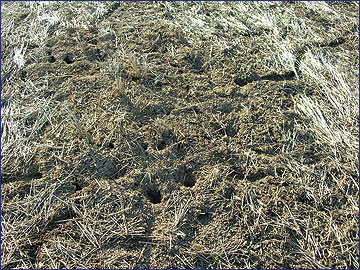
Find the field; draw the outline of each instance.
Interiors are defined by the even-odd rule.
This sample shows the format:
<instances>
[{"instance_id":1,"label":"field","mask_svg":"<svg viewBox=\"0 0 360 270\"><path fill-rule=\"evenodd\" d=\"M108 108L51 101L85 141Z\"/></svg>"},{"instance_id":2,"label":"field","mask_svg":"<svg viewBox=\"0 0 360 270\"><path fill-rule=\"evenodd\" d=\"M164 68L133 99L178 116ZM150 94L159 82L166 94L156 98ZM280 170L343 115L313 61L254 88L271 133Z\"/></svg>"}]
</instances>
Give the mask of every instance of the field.
<instances>
[{"instance_id":1,"label":"field","mask_svg":"<svg viewBox=\"0 0 360 270\"><path fill-rule=\"evenodd\" d=\"M110 2L1 2L1 268L324 268L359 268L359 2Z\"/></svg>"}]
</instances>

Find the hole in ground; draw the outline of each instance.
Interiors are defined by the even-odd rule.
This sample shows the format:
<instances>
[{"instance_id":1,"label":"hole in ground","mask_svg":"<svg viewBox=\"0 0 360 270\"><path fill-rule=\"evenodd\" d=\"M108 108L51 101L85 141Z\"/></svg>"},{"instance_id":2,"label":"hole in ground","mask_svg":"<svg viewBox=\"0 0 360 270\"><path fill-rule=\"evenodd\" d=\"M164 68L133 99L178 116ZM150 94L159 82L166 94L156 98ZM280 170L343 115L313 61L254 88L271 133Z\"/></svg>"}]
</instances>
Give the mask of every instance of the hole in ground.
<instances>
[{"instance_id":1,"label":"hole in ground","mask_svg":"<svg viewBox=\"0 0 360 270\"><path fill-rule=\"evenodd\" d=\"M185 179L184 184L185 187L193 187L195 184L195 178L192 176L191 178Z\"/></svg>"},{"instance_id":2,"label":"hole in ground","mask_svg":"<svg viewBox=\"0 0 360 270\"><path fill-rule=\"evenodd\" d=\"M70 64L74 62L73 55L71 54L66 54L62 56L62 59L68 64Z\"/></svg>"},{"instance_id":3,"label":"hole in ground","mask_svg":"<svg viewBox=\"0 0 360 270\"><path fill-rule=\"evenodd\" d=\"M157 145L157 149L160 150L162 150L166 148L166 143L164 141L160 141Z\"/></svg>"},{"instance_id":4,"label":"hole in ground","mask_svg":"<svg viewBox=\"0 0 360 270\"><path fill-rule=\"evenodd\" d=\"M32 264L35 264L37 259L37 255L40 247L41 245L41 243L37 243L30 245L26 245L24 248L24 249L27 253L29 259Z\"/></svg>"},{"instance_id":5,"label":"hole in ground","mask_svg":"<svg viewBox=\"0 0 360 270\"><path fill-rule=\"evenodd\" d=\"M252 181L250 182L254 182L263 178L267 176L263 171L260 170L255 173L250 174L247 176L247 180Z\"/></svg>"},{"instance_id":6,"label":"hole in ground","mask_svg":"<svg viewBox=\"0 0 360 270\"><path fill-rule=\"evenodd\" d=\"M109 146L110 149L113 149L115 147L114 144L115 143L110 142L108 146Z\"/></svg>"},{"instance_id":7,"label":"hole in ground","mask_svg":"<svg viewBox=\"0 0 360 270\"><path fill-rule=\"evenodd\" d=\"M198 215L197 218L199 222L203 225L207 225L211 222L212 218L211 214L209 213L202 213Z\"/></svg>"},{"instance_id":8,"label":"hole in ground","mask_svg":"<svg viewBox=\"0 0 360 270\"><path fill-rule=\"evenodd\" d=\"M54 63L56 60L54 56L50 56L48 61L51 63Z\"/></svg>"},{"instance_id":9,"label":"hole in ground","mask_svg":"<svg viewBox=\"0 0 360 270\"><path fill-rule=\"evenodd\" d=\"M230 187L228 188L226 188L223 192L223 197L226 199L231 199L233 195L235 192L234 188Z\"/></svg>"},{"instance_id":10,"label":"hole in ground","mask_svg":"<svg viewBox=\"0 0 360 270\"><path fill-rule=\"evenodd\" d=\"M283 176L284 172L285 174L285 169L283 168L275 168L275 174L279 176Z\"/></svg>"},{"instance_id":11,"label":"hole in ground","mask_svg":"<svg viewBox=\"0 0 360 270\"><path fill-rule=\"evenodd\" d=\"M196 181L195 176L193 174L192 170L187 168L187 170L186 168L182 174L183 184L186 187L193 187L195 185Z\"/></svg>"},{"instance_id":12,"label":"hole in ground","mask_svg":"<svg viewBox=\"0 0 360 270\"><path fill-rule=\"evenodd\" d=\"M175 180L180 183L186 187L192 187L195 185L196 181L195 177L193 174L193 169L185 167L186 166L180 166L174 176Z\"/></svg>"},{"instance_id":13,"label":"hole in ground","mask_svg":"<svg viewBox=\"0 0 360 270\"><path fill-rule=\"evenodd\" d=\"M145 149L145 152L148 148L148 144L146 143L142 143L141 145L144 151Z\"/></svg>"},{"instance_id":14,"label":"hole in ground","mask_svg":"<svg viewBox=\"0 0 360 270\"><path fill-rule=\"evenodd\" d=\"M81 185L76 182L72 182L72 185L76 186L75 187L75 191L78 191L82 189Z\"/></svg>"},{"instance_id":15,"label":"hole in ground","mask_svg":"<svg viewBox=\"0 0 360 270\"><path fill-rule=\"evenodd\" d=\"M75 217L77 217L76 213L73 210L73 209L65 207L65 208L58 210L57 212L50 221L47 226L50 230L52 230L58 228L61 224L65 223L69 220Z\"/></svg>"},{"instance_id":16,"label":"hole in ground","mask_svg":"<svg viewBox=\"0 0 360 270\"><path fill-rule=\"evenodd\" d=\"M233 166L231 173L230 171L229 175L231 178L242 179L244 178L244 175L241 169L242 168L234 167Z\"/></svg>"},{"instance_id":17,"label":"hole in ground","mask_svg":"<svg viewBox=\"0 0 360 270\"><path fill-rule=\"evenodd\" d=\"M33 179L39 179L43 177L43 174L41 172L37 172L35 173L32 175L31 175Z\"/></svg>"},{"instance_id":18,"label":"hole in ground","mask_svg":"<svg viewBox=\"0 0 360 270\"><path fill-rule=\"evenodd\" d=\"M238 77L234 79L235 84L241 86L241 87L246 85L252 81L242 78Z\"/></svg>"},{"instance_id":19,"label":"hole in ground","mask_svg":"<svg viewBox=\"0 0 360 270\"><path fill-rule=\"evenodd\" d=\"M146 194L151 203L156 204L161 203L162 196L161 195L160 191L158 190L152 189L150 189L146 191Z\"/></svg>"}]
</instances>

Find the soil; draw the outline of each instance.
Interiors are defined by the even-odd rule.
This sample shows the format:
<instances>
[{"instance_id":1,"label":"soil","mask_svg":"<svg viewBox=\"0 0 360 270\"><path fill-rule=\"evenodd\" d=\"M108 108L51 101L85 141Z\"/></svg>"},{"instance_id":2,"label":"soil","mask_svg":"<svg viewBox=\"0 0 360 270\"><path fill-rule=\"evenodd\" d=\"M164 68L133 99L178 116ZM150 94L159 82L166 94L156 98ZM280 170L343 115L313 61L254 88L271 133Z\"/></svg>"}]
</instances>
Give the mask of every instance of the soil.
<instances>
[{"instance_id":1,"label":"soil","mask_svg":"<svg viewBox=\"0 0 360 270\"><path fill-rule=\"evenodd\" d=\"M343 267L347 259L337 257L343 247L336 245L336 235L323 235L329 225L326 221L330 214L338 227L351 221L344 213L349 203L343 194L352 191L334 183L336 173L341 174L336 164L331 163L327 146L319 144L312 133L306 130L307 120L294 112L294 98L301 93L311 94L311 89L291 70L280 70L276 73L267 73L262 67L261 36L242 37L244 46L235 53L229 48L222 50L222 58L210 58L211 48L204 42L202 47L193 46L184 37L182 29L147 21L142 8L128 13L128 7L114 4L98 28L88 30L71 28L59 35L49 35L42 62L32 62L31 56L27 58L22 83L30 80L41 89L45 77L48 88L42 93L64 112L55 123L49 123L44 129L40 141L55 146L66 146L61 149L46 147L40 148L30 167L24 171L2 176L2 190L8 191L7 201L20 200L36 194L34 186L55 185L54 197L67 203L54 208L54 212L43 221L43 226L28 235L31 244L20 248L32 265L47 267L47 252L56 252L62 244L66 253L54 255L59 268L70 262L76 267L147 268L217 268L229 265L235 268L286 268ZM332 197L310 198L299 179L299 172L288 165L292 162L302 164L315 190L325 181L332 191ZM310 227L324 241L328 241L329 249L315 255L313 265L306 256L306 230ZM337 39L325 40L322 46L341 50L348 46L347 35ZM133 52L133 56L118 57L118 46L126 36L126 50ZM295 141L289 140L287 134L300 126ZM109 24L115 32L103 33L98 29ZM166 12L159 7L151 11L166 18ZM353 171L349 161L343 160L343 170ZM358 235L357 224L349 225L349 232ZM73 121L66 108L73 114L79 123ZM72 258L81 258L79 264L73 263ZM180 54L171 54L171 48L175 48ZM313 224L304 223L311 216ZM17 267L16 263L5 267Z\"/></svg>"}]
</instances>

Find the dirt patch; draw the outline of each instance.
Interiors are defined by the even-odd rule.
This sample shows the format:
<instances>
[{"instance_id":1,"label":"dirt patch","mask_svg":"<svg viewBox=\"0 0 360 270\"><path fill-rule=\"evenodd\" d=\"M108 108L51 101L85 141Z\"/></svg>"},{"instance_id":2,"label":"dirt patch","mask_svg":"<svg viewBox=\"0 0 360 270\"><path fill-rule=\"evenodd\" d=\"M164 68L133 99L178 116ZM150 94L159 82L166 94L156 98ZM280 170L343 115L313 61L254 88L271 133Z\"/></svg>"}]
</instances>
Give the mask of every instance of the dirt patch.
<instances>
[{"instance_id":1,"label":"dirt patch","mask_svg":"<svg viewBox=\"0 0 360 270\"><path fill-rule=\"evenodd\" d=\"M200 25L212 25L217 42L228 40L230 45L220 46L209 38L195 42L185 28L172 23L177 13L168 5L145 3L110 4L97 25L86 28L63 26L56 34L48 35L41 50L30 48L26 52L23 76L16 79L18 86L28 90L27 82L31 81L38 96L56 107L57 113L38 133L38 147L32 161L33 169L10 170L2 176L2 215L8 224L23 220L25 225L32 224L24 237L20 231L14 237L31 240L16 247L16 255L2 266L12 268L24 266L22 260L30 268L271 268L351 268L357 265L358 253L354 245L358 239L357 217L351 207L358 202L357 175L353 162L344 157L341 168L330 153L331 146L319 142L314 133L308 130L309 120L294 110L295 100L314 91L302 77L301 62L308 49L345 48L353 44L347 39L351 32L341 37L333 31L319 41L297 45L294 55L296 63L292 68L284 64L275 70L267 67L269 50L262 41L271 30L247 28L247 32L228 31L231 27L212 20L212 6L197 5L197 14L202 17ZM335 27L308 12L304 16L330 29ZM283 3L283 11L293 7L300 14L299 3ZM10 213L17 205L24 205L29 213ZM282 29L284 35L295 36L294 29ZM35 116L24 124L33 127L37 121ZM234 39L241 39L241 45L230 43ZM182 3L174 3L173 8L177 10ZM198 4L190 3L188 8L193 8Z\"/></svg>"}]
</instances>

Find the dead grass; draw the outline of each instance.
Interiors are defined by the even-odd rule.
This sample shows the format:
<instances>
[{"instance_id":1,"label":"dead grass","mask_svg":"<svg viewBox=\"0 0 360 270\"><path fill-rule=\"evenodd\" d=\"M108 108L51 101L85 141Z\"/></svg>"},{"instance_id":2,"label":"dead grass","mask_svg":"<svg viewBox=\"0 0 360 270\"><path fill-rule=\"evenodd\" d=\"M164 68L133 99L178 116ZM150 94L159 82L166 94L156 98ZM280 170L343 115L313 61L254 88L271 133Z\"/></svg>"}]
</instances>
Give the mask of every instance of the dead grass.
<instances>
[{"instance_id":1,"label":"dead grass","mask_svg":"<svg viewBox=\"0 0 360 270\"><path fill-rule=\"evenodd\" d=\"M359 99L358 2L92 2L1 2L1 83L1 184L2 268L324 268L359 268L359 160Z\"/></svg>"}]
</instances>

